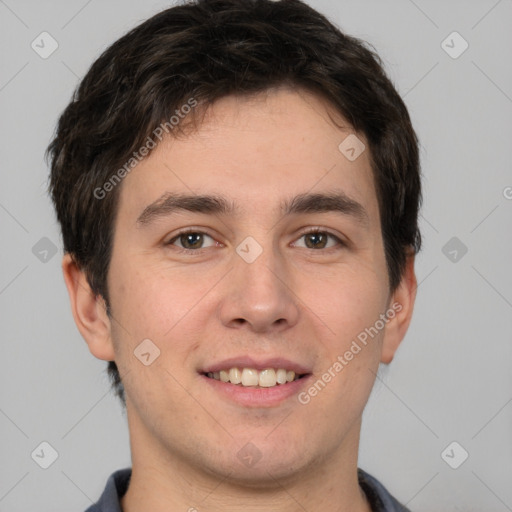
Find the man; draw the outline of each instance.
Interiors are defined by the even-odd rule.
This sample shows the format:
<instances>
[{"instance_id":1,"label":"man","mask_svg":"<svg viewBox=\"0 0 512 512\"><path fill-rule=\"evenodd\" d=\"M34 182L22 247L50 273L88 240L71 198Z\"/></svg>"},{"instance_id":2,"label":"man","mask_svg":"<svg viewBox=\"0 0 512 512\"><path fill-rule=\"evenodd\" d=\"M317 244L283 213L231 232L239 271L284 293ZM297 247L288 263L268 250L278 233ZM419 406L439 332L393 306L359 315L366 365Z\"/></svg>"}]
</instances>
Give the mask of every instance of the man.
<instances>
[{"instance_id":1,"label":"man","mask_svg":"<svg viewBox=\"0 0 512 512\"><path fill-rule=\"evenodd\" d=\"M107 361L114 389L126 407L133 466L113 473L102 496L88 512L189 511L402 511L406 510L376 479L357 467L361 420L380 362L390 363L409 325L415 297L414 257L420 246L417 218L421 195L418 144L407 110L382 69L379 58L356 39L343 34L318 13L298 0L199 0L161 12L118 40L93 64L61 118L51 146L51 191L64 239L63 270L75 321L93 356Z\"/></svg>"}]
</instances>

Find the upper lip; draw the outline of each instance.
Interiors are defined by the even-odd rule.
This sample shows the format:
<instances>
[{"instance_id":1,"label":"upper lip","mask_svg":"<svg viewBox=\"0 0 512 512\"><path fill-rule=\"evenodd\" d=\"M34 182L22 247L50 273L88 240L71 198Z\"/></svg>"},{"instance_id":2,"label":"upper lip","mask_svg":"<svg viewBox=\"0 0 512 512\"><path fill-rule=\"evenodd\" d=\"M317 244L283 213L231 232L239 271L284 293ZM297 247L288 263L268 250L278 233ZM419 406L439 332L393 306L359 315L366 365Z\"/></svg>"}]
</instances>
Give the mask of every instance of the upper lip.
<instances>
[{"instance_id":1,"label":"upper lip","mask_svg":"<svg viewBox=\"0 0 512 512\"><path fill-rule=\"evenodd\" d=\"M237 368L241 369L246 368L254 369L259 371L270 368L277 369L284 369L288 371L293 371L297 374L307 374L312 372L307 366L282 357L275 357L263 359L258 359L248 356L240 356L223 360L209 365L202 369L202 373L217 372L223 370L228 370L232 368Z\"/></svg>"}]
</instances>

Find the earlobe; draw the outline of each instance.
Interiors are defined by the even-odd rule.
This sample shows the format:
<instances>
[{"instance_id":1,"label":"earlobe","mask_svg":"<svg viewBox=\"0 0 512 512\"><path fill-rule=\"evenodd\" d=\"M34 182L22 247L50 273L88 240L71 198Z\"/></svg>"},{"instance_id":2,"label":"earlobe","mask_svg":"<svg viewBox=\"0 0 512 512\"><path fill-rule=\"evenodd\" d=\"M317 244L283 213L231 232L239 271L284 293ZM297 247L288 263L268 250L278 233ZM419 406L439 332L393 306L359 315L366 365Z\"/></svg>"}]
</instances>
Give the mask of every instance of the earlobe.
<instances>
[{"instance_id":1,"label":"earlobe","mask_svg":"<svg viewBox=\"0 0 512 512\"><path fill-rule=\"evenodd\" d=\"M416 296L417 282L414 270L414 265L415 257L414 253L410 253L407 257L403 277L398 287L393 294L390 302L389 309L394 311L393 319L389 314L389 322L386 326L382 347L381 362L387 364L391 363L397 350L407 331L411 320Z\"/></svg>"},{"instance_id":2,"label":"earlobe","mask_svg":"<svg viewBox=\"0 0 512 512\"><path fill-rule=\"evenodd\" d=\"M80 270L70 254L65 254L62 263L62 269L67 289L69 294L72 312L77 327L89 347L90 352L97 358L108 361L116 360L111 335L111 323L106 311L105 302L101 296L95 296L91 289L84 272Z\"/></svg>"}]
</instances>

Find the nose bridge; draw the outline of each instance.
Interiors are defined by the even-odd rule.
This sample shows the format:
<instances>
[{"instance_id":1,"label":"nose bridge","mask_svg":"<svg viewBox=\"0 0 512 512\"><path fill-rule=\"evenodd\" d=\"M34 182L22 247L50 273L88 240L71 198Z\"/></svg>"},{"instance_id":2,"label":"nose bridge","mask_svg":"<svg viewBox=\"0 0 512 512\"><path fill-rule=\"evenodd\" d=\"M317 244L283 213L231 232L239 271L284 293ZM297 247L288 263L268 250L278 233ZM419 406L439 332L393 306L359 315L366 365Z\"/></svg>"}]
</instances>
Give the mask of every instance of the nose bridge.
<instances>
[{"instance_id":1,"label":"nose bridge","mask_svg":"<svg viewBox=\"0 0 512 512\"><path fill-rule=\"evenodd\" d=\"M239 272L240 276L248 288L248 294L252 291L257 293L266 292L270 295L281 293L286 270L282 260L282 255L272 246L272 241L268 239L264 247L260 245L253 239L243 242L237 249L237 254L240 260L236 265ZM282 276L278 279L278 275Z\"/></svg>"},{"instance_id":2,"label":"nose bridge","mask_svg":"<svg viewBox=\"0 0 512 512\"><path fill-rule=\"evenodd\" d=\"M230 273L228 290L223 300L221 317L224 323L232 326L247 323L255 330L265 330L273 328L278 325L293 324L297 321L298 311L295 297L291 289L290 277L287 272L286 262L267 232L267 236L259 235L259 241L252 237L246 237L237 247L234 256L233 269Z\"/></svg>"}]
</instances>

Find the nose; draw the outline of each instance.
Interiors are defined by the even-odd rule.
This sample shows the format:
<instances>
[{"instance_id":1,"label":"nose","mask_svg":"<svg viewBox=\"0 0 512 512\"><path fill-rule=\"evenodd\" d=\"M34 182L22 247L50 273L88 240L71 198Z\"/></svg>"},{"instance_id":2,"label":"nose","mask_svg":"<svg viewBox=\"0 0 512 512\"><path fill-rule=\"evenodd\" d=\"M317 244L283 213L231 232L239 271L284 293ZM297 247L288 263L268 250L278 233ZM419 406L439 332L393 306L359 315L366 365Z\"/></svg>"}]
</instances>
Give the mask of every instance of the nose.
<instances>
[{"instance_id":1,"label":"nose","mask_svg":"<svg viewBox=\"0 0 512 512\"><path fill-rule=\"evenodd\" d=\"M233 268L229 275L227 285L223 291L223 295L220 307L220 315L222 323L229 328L239 329L244 328L249 329L253 332L263 333L278 332L288 329L298 322L299 314L298 298L294 292L294 282L286 268L286 264L280 256L267 247L253 262L249 263L235 253Z\"/></svg>"}]
</instances>

